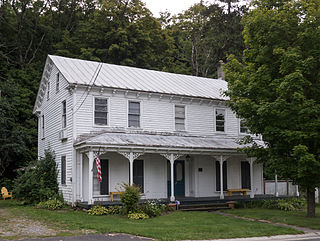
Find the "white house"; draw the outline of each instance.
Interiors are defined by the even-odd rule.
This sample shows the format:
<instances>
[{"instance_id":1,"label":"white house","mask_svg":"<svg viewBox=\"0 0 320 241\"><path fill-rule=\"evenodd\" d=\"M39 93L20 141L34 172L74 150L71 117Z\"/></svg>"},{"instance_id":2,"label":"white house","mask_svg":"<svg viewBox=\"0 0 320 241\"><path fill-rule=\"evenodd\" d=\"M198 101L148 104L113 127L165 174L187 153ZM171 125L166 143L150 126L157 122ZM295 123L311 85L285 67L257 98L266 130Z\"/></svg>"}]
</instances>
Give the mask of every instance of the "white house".
<instances>
[{"instance_id":1,"label":"white house","mask_svg":"<svg viewBox=\"0 0 320 241\"><path fill-rule=\"evenodd\" d=\"M204 78L115 65L49 55L47 59L34 108L34 112L38 117L38 155L43 157L45 149L50 148L54 150L59 171L58 177L59 185L65 200L72 203L80 202L108 201L110 197L109 193L118 190L121 183L134 183L141 186L143 194L142 198L151 199L169 198L173 201L178 197L224 197L226 189L249 188L251 198L256 194L263 194L263 169L261 164L256 164L253 158L248 158L237 151L238 145L236 140L248 134L248 130L227 106L227 98L222 95L222 91L226 90L227 84L224 80ZM98 181L94 157L100 153L102 176L102 183Z\"/></svg>"}]
</instances>

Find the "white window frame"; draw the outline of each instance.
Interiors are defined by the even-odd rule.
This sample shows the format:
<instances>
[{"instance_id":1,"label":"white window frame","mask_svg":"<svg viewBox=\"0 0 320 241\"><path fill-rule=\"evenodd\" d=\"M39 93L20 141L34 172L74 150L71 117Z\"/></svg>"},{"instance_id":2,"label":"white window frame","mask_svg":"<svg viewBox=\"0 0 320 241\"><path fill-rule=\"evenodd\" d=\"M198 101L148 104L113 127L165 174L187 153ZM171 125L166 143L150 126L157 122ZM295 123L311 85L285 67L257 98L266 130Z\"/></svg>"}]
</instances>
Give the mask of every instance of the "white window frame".
<instances>
[{"instance_id":1,"label":"white window frame","mask_svg":"<svg viewBox=\"0 0 320 241\"><path fill-rule=\"evenodd\" d=\"M187 106L183 104L177 104L176 102L173 106L174 124L173 122L174 126L174 130L177 132L186 132L187 130ZM184 107L185 116L184 117L184 130L177 130L176 127L176 111L175 113L176 106L183 107Z\"/></svg>"},{"instance_id":2,"label":"white window frame","mask_svg":"<svg viewBox=\"0 0 320 241\"><path fill-rule=\"evenodd\" d=\"M215 107L214 110L214 129L216 133L220 133L222 134L227 133L227 109L222 107L222 108L219 107ZM217 130L216 126L217 128L216 112L218 110L224 110L225 115L224 116L224 131L217 131Z\"/></svg>"},{"instance_id":3,"label":"white window frame","mask_svg":"<svg viewBox=\"0 0 320 241\"><path fill-rule=\"evenodd\" d=\"M61 117L62 117L61 121L62 119L62 129L65 129L67 126L67 105L66 100L65 100L61 102L62 104L62 109L61 107L62 111L61 109L62 112ZM65 105L65 114L64 111L64 103Z\"/></svg>"},{"instance_id":4,"label":"white window frame","mask_svg":"<svg viewBox=\"0 0 320 241\"><path fill-rule=\"evenodd\" d=\"M239 119L238 124L239 122L239 134L242 135L250 135L251 134L249 129L250 128L246 127L248 130L248 132L241 132L241 120L243 119Z\"/></svg>"},{"instance_id":5,"label":"white window frame","mask_svg":"<svg viewBox=\"0 0 320 241\"><path fill-rule=\"evenodd\" d=\"M50 98L50 81L48 81L47 86L47 100L51 99Z\"/></svg>"},{"instance_id":6,"label":"white window frame","mask_svg":"<svg viewBox=\"0 0 320 241\"><path fill-rule=\"evenodd\" d=\"M143 114L142 108L143 102L141 100L133 99L128 99L127 102L127 109L126 107L127 111L126 116L127 128L143 129L142 128L142 112ZM136 102L140 103L140 111L139 120L140 126L138 127L130 126L129 128L129 103L131 102Z\"/></svg>"},{"instance_id":7,"label":"white window frame","mask_svg":"<svg viewBox=\"0 0 320 241\"><path fill-rule=\"evenodd\" d=\"M56 93L58 93L60 88L60 73L59 71L56 75Z\"/></svg>"},{"instance_id":8,"label":"white window frame","mask_svg":"<svg viewBox=\"0 0 320 241\"><path fill-rule=\"evenodd\" d=\"M93 104L93 111L92 115L93 117L92 124L93 122L93 127L109 127L110 125L110 98L105 96L100 96L97 95L93 96L93 102L92 100ZM106 99L107 101L107 125L97 124L95 122L95 104L96 98L101 99Z\"/></svg>"}]
</instances>

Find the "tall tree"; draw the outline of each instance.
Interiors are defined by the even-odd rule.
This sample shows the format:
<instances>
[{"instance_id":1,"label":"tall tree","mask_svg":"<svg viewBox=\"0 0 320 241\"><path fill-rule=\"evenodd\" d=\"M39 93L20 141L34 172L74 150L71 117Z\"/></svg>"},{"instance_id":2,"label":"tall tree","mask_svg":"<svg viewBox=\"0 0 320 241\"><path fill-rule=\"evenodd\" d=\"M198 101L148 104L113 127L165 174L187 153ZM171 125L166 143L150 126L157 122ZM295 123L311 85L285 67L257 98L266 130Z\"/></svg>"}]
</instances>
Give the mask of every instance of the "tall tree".
<instances>
[{"instance_id":1,"label":"tall tree","mask_svg":"<svg viewBox=\"0 0 320 241\"><path fill-rule=\"evenodd\" d=\"M306 191L308 202L308 217L315 217L315 187L320 186L320 87L320 0L282 0L278 1L268 0L256 0L253 8L244 20L244 35L246 48L243 54L242 64L231 55L226 68L229 89L226 93L230 98L230 106L240 117L245 119L247 125L253 133L261 133L268 148L262 148L255 145L250 151L260 156L260 160L273 167L284 177L290 178Z\"/></svg>"}]
</instances>

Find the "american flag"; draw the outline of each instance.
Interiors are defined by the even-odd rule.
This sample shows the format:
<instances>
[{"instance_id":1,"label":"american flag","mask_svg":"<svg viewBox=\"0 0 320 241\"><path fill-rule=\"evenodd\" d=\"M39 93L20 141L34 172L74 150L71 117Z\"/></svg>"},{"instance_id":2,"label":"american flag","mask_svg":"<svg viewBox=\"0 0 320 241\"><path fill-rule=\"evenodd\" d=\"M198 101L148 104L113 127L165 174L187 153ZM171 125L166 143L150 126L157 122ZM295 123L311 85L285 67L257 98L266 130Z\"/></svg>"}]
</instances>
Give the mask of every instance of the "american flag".
<instances>
[{"instance_id":1,"label":"american flag","mask_svg":"<svg viewBox=\"0 0 320 241\"><path fill-rule=\"evenodd\" d=\"M101 164L99 156L99 154L97 154L95 159L97 171L97 174L99 182L102 182L101 168Z\"/></svg>"}]
</instances>

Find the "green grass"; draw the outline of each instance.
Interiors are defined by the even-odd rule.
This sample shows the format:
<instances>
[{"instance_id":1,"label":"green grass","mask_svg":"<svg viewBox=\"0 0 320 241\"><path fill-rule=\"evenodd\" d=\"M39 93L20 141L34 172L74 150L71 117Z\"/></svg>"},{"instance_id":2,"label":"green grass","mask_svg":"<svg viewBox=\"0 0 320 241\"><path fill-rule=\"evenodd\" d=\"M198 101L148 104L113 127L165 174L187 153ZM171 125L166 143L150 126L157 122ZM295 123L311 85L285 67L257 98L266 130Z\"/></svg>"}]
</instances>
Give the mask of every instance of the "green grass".
<instances>
[{"instance_id":1,"label":"green grass","mask_svg":"<svg viewBox=\"0 0 320 241\"><path fill-rule=\"evenodd\" d=\"M125 233L155 238L161 240L201 239L230 238L265 236L285 234L291 234L302 233L298 231L290 228L277 227L273 225L261 223L245 221L240 219L232 218L206 212L183 212L179 211L163 216L146 220L129 220L125 217L107 216L91 216L81 211L66 210L62 211L51 211L38 209L28 206L19 206L14 202L8 201L4 202L0 201L0 208L7 207L15 215L26 215L31 218L57 227L63 229L76 230L87 229L91 229L101 233L115 232L118 233Z\"/></svg>"},{"instance_id":2,"label":"green grass","mask_svg":"<svg viewBox=\"0 0 320 241\"><path fill-rule=\"evenodd\" d=\"M306 227L312 229L316 229L320 230L320 208L319 204L316 208L316 218L307 218L306 215L307 214L306 210L298 211L283 211L274 209L252 208L241 209L227 210L225 212L236 215L250 218L259 219L270 220L268 221L283 223L297 226Z\"/></svg>"}]
</instances>

